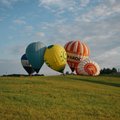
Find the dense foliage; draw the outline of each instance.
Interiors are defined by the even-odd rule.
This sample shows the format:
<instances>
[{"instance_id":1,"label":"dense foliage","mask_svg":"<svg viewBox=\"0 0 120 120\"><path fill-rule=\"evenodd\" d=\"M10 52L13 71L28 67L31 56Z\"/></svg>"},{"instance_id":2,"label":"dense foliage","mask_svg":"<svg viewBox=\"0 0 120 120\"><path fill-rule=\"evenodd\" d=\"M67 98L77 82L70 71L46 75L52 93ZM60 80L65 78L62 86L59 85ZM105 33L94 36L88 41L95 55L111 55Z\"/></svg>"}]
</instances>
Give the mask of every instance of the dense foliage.
<instances>
[{"instance_id":1,"label":"dense foliage","mask_svg":"<svg viewBox=\"0 0 120 120\"><path fill-rule=\"evenodd\" d=\"M117 73L117 69L115 68L109 69L111 68L105 68L101 69L100 73L103 74L113 74Z\"/></svg>"}]
</instances>

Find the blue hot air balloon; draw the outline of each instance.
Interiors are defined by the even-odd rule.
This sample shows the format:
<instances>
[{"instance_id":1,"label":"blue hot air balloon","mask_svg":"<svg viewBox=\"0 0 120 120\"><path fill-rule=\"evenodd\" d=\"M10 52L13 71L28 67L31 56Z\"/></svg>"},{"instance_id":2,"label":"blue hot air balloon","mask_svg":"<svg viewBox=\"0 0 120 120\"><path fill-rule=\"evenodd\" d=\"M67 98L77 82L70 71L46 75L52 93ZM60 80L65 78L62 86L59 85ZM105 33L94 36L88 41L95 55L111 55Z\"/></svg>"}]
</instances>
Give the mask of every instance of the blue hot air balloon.
<instances>
[{"instance_id":1,"label":"blue hot air balloon","mask_svg":"<svg viewBox=\"0 0 120 120\"><path fill-rule=\"evenodd\" d=\"M29 62L26 56L26 54L24 54L21 58L21 63L23 67L27 72L29 75L30 75L35 72L33 68L32 67L32 66Z\"/></svg>"},{"instance_id":2,"label":"blue hot air balloon","mask_svg":"<svg viewBox=\"0 0 120 120\"><path fill-rule=\"evenodd\" d=\"M30 44L29 44L26 49L26 55L28 59L34 70L38 73L44 62L44 53L46 49L46 46L41 42L34 42Z\"/></svg>"}]
</instances>

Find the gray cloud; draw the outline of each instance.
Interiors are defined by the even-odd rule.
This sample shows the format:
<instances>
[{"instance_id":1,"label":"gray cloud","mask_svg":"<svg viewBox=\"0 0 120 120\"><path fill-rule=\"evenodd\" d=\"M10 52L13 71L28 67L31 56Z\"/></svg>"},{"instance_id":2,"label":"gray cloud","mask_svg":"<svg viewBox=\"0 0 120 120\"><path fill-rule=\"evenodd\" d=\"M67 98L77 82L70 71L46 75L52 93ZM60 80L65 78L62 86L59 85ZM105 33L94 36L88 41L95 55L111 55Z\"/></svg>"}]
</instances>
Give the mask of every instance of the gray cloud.
<instances>
[{"instance_id":1,"label":"gray cloud","mask_svg":"<svg viewBox=\"0 0 120 120\"><path fill-rule=\"evenodd\" d=\"M27 74L27 73L24 69L21 64L21 59L16 60L18 59L14 60L4 59L0 59L0 67L1 65L0 70L0 75L1 75L5 74L3 75L9 74ZM60 75L61 73L55 71L50 68L45 64L44 63L41 69L40 68L39 74L50 75ZM68 65L67 68L66 66L67 70L69 70Z\"/></svg>"},{"instance_id":2,"label":"gray cloud","mask_svg":"<svg viewBox=\"0 0 120 120\"><path fill-rule=\"evenodd\" d=\"M13 46L11 49L11 54L15 55L19 55L25 52L24 47L20 45L16 45L18 46Z\"/></svg>"},{"instance_id":3,"label":"gray cloud","mask_svg":"<svg viewBox=\"0 0 120 120\"><path fill-rule=\"evenodd\" d=\"M115 47L117 48L114 48L108 51L106 51L95 57L93 59L99 62L100 63L102 68L104 67L108 67L112 68L113 67L120 68L120 60L119 62L120 58L120 54L119 56L120 51L120 47Z\"/></svg>"},{"instance_id":4,"label":"gray cloud","mask_svg":"<svg viewBox=\"0 0 120 120\"><path fill-rule=\"evenodd\" d=\"M0 70L0 75L7 74L17 74L24 73L24 71L21 65L20 61L16 60L10 60L4 59L0 59L0 67L1 65Z\"/></svg>"},{"instance_id":5,"label":"gray cloud","mask_svg":"<svg viewBox=\"0 0 120 120\"><path fill-rule=\"evenodd\" d=\"M117 14L113 15L115 16L111 16L102 20L94 22L78 21L73 21L72 23L68 23L65 21L61 22L57 21L53 24L52 23L48 24L44 24L45 30L46 28L49 32L50 31L48 35L46 35L46 39L51 42L56 43L56 42L61 44L63 45L68 41L81 39L79 40L86 42L90 48L91 52L90 58L94 60L94 59L103 67L107 66L110 67L119 66L119 60L120 58L119 53L120 47L119 49L120 42L119 37L120 39L120 33L119 35L120 29L120 25L119 20L120 22L120 16ZM107 58L109 62L108 64L107 62ZM116 54L114 53L117 52ZM105 57L106 56L108 57ZM110 59L111 58L113 59Z\"/></svg>"}]
</instances>

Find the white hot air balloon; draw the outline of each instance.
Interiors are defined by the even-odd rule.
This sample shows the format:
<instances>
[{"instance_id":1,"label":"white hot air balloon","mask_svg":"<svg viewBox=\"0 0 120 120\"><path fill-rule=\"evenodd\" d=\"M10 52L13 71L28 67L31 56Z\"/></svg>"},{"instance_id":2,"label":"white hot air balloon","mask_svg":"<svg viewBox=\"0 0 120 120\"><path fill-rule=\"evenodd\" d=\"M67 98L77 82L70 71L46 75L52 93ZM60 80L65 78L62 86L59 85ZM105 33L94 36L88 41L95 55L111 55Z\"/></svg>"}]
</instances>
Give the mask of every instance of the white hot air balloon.
<instances>
[{"instance_id":1,"label":"white hot air balloon","mask_svg":"<svg viewBox=\"0 0 120 120\"><path fill-rule=\"evenodd\" d=\"M88 58L86 58L86 59L80 62L77 67L76 70L77 75L87 75L96 76L100 74L100 69L99 65L95 62L91 60Z\"/></svg>"}]
</instances>

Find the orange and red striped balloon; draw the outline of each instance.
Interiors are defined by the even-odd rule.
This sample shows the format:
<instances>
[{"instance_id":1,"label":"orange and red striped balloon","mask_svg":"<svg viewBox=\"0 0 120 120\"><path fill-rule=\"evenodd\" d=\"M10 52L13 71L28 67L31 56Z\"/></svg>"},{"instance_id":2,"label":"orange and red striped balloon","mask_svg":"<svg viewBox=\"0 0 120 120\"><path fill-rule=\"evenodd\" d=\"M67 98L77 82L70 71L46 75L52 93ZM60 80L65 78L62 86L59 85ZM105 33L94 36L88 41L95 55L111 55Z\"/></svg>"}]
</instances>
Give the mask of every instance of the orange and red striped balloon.
<instances>
[{"instance_id":1,"label":"orange and red striped balloon","mask_svg":"<svg viewBox=\"0 0 120 120\"><path fill-rule=\"evenodd\" d=\"M84 60L80 63L78 65L76 69L77 76L78 75L87 75L96 76L100 74L100 69L99 65L95 62L90 60L90 58L89 60L88 58Z\"/></svg>"},{"instance_id":2,"label":"orange and red striped balloon","mask_svg":"<svg viewBox=\"0 0 120 120\"><path fill-rule=\"evenodd\" d=\"M80 40L76 41L71 41L67 43L66 43L64 47L67 53L67 62L72 71L73 72L79 63L86 58L88 58L88 57L90 53L88 46L84 43L79 41Z\"/></svg>"}]
</instances>

